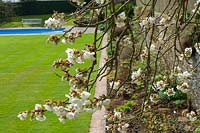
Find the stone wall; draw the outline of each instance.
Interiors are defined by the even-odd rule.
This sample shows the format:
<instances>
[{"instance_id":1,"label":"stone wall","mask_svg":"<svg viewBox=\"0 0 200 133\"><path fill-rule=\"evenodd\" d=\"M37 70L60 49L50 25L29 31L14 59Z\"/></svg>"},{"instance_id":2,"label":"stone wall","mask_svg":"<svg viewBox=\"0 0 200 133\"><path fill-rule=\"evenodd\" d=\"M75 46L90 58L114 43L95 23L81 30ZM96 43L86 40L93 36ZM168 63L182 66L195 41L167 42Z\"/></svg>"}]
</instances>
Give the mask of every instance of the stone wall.
<instances>
[{"instance_id":1,"label":"stone wall","mask_svg":"<svg viewBox=\"0 0 200 133\"><path fill-rule=\"evenodd\" d=\"M170 6L169 5L168 11L171 10L170 7L174 7L173 6L175 1L179 1L177 0L157 0L156 7L155 7L157 12L162 12L168 4L170 1ZM194 9L194 4L196 0L188 0L188 10L190 10ZM146 5L149 1L153 1L151 0L135 0L137 1L137 5L140 6L144 5L142 3L143 1Z\"/></svg>"}]
</instances>

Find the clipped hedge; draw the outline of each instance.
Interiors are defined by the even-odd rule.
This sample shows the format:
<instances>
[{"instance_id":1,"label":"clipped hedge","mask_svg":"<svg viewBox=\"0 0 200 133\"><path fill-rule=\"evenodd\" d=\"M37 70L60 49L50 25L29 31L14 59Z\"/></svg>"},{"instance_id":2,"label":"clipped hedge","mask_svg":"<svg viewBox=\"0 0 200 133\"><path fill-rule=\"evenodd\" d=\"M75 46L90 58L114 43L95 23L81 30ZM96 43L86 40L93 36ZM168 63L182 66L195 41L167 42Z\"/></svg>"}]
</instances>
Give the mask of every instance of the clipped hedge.
<instances>
[{"instance_id":1,"label":"clipped hedge","mask_svg":"<svg viewBox=\"0 0 200 133\"><path fill-rule=\"evenodd\" d=\"M5 3L4 3L0 1L0 23L6 22L10 20L11 17L15 16L15 9L17 8L15 4Z\"/></svg>"},{"instance_id":2,"label":"clipped hedge","mask_svg":"<svg viewBox=\"0 0 200 133\"><path fill-rule=\"evenodd\" d=\"M15 4L19 7L16 10L16 15L20 16L27 15L35 15L48 14L52 14L54 10L56 11L68 13L74 12L76 9L73 5L66 1L32 1L30 2L25 2L17 3Z\"/></svg>"}]
</instances>

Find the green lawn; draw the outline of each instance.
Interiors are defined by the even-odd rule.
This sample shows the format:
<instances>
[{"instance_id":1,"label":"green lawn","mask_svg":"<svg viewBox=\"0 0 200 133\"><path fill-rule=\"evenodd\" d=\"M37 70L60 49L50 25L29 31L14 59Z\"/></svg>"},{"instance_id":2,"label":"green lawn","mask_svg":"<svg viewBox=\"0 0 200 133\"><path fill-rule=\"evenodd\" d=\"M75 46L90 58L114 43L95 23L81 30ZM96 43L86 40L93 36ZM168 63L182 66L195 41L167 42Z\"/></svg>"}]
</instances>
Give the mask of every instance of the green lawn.
<instances>
[{"instance_id":1,"label":"green lawn","mask_svg":"<svg viewBox=\"0 0 200 133\"><path fill-rule=\"evenodd\" d=\"M76 47L79 49L84 46L85 43L92 43L92 35L86 34L82 38L77 40L75 45L64 44L57 46L50 44L46 45L45 42L48 36L0 36L0 101L0 132L5 133L70 133L87 133L89 129L91 114L87 113L83 113L78 119L74 120L67 120L66 124L61 124L55 115L56 114L50 113L47 114L47 120L43 122L33 121L25 120L27 121L20 121L17 117L18 112L23 111L27 109L32 109L36 103L42 103L46 99L64 99L64 95L69 91L69 87L67 82L63 82L54 74L60 71L51 67L52 62L60 57L67 57L65 50L69 47Z\"/></svg>"}]
</instances>

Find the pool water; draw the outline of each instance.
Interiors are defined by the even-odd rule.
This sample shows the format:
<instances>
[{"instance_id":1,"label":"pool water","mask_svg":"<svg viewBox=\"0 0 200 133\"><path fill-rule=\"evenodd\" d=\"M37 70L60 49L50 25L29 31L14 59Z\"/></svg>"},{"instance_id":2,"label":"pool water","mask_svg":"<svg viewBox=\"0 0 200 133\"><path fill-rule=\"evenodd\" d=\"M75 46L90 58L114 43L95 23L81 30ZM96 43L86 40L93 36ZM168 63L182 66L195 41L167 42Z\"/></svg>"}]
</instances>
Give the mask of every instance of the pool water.
<instances>
[{"instance_id":1,"label":"pool water","mask_svg":"<svg viewBox=\"0 0 200 133\"><path fill-rule=\"evenodd\" d=\"M34 29L0 29L0 35L3 34L49 34L58 33L62 33L64 32L64 28L56 29L55 30L43 28L38 28Z\"/></svg>"}]
</instances>

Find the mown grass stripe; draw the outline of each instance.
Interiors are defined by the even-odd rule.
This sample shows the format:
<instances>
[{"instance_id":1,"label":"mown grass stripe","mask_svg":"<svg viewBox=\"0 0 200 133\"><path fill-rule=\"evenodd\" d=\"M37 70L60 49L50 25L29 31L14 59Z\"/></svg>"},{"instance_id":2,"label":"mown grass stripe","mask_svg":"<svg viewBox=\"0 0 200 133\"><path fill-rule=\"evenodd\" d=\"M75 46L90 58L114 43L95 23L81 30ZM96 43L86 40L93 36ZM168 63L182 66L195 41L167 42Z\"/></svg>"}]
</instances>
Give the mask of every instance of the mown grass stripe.
<instances>
[{"instance_id":1,"label":"mown grass stripe","mask_svg":"<svg viewBox=\"0 0 200 133\"><path fill-rule=\"evenodd\" d=\"M48 36L18 36L6 37L0 36L0 54L0 63L0 95L1 93L0 102L0 131L8 133L15 133L13 132L21 133L29 132L40 133L56 133L54 132L63 133L88 133L91 115L87 113L83 113L77 120L68 120L66 124L64 125L58 122L58 120L55 114L49 113L47 115L47 121L43 122L31 121L27 120L25 121L21 121L16 117L18 112L27 109L33 108L35 103L39 103L43 102L46 98L60 99L64 99L64 94L70 90L66 82L61 82L59 78L55 76L54 72L59 72L51 67L52 61L60 57L65 57L66 55L65 51L68 46L74 47L70 45L62 45L58 46L52 45L45 45L45 40ZM88 43L92 43L92 35L84 35L83 38L78 40L75 46L80 49L85 46L83 42ZM16 45L13 47L9 47L9 45Z\"/></svg>"}]
</instances>

